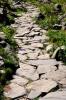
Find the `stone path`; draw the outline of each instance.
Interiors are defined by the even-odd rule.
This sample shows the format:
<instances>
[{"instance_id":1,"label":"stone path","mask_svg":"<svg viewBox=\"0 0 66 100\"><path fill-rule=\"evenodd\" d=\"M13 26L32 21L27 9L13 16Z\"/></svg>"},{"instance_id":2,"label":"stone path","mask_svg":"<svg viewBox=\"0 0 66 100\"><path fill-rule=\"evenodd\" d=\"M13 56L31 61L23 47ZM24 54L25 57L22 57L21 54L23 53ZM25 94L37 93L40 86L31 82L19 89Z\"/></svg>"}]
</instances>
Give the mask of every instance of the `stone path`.
<instances>
[{"instance_id":1,"label":"stone path","mask_svg":"<svg viewBox=\"0 0 66 100\"><path fill-rule=\"evenodd\" d=\"M50 56L47 51L50 49L51 49L51 44L48 43L48 39L49 39L46 35L46 30L41 29L37 24L36 26L35 21L33 21L33 17L34 19L39 13L39 12L38 8L34 7L33 5L29 4L26 3L25 6L27 9L28 10L27 13L23 13L19 18L15 18L15 24L11 25L16 29L16 33L14 37L16 41L18 44L19 48L17 56L18 56L19 60L19 66L21 67L16 70L16 75L14 75L12 80L11 80L10 84L5 87L4 95L13 99L14 100L32 100L38 97L38 100L66 100L66 66L65 66L61 63L55 60L56 59L51 59Z\"/></svg>"}]
</instances>

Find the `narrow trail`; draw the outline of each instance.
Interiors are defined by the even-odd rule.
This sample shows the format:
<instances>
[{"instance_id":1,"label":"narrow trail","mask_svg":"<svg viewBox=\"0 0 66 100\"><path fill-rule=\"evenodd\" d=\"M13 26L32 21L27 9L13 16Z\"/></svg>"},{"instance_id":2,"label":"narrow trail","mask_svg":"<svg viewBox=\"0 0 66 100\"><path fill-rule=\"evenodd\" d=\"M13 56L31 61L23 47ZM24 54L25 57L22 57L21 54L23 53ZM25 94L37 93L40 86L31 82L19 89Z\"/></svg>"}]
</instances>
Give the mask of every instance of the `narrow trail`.
<instances>
[{"instance_id":1,"label":"narrow trail","mask_svg":"<svg viewBox=\"0 0 66 100\"><path fill-rule=\"evenodd\" d=\"M51 59L48 53L47 52L49 48L49 44L48 42L49 38L46 36L47 32L47 31L42 29L37 25L33 19L34 18L39 14L39 12L38 8L34 7L33 5L25 3L27 4L23 5L27 8L27 12L22 14L22 16L18 18L15 18L15 24L12 25L12 27L16 29L16 33L14 37L19 47L18 53L17 55L19 59L19 66L21 67L16 70L16 75L14 75L12 80L11 81L9 85L10 89L4 92L5 96L12 98L14 100L33 100L35 98L39 97L39 99L37 100L59 100L61 96L62 99L60 100L66 100L66 88L62 88L62 92L59 88L58 84L63 84L64 87L65 85L65 83L63 83L66 79L65 80L66 74L66 68L63 65L63 68L62 68L62 64L54 59ZM58 70L57 68L56 66L58 66ZM64 79L65 79L64 81L61 80ZM51 92L54 91L56 92ZM62 71L60 70L64 70Z\"/></svg>"}]
</instances>

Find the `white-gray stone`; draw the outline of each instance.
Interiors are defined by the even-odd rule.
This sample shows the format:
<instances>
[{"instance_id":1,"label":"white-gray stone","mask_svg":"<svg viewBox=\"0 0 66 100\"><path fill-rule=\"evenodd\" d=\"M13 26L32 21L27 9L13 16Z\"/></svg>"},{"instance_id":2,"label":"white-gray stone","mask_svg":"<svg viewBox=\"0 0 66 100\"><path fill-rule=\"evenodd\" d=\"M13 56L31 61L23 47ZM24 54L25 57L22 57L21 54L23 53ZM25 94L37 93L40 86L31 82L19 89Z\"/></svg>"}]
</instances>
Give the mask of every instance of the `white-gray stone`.
<instances>
[{"instance_id":1,"label":"white-gray stone","mask_svg":"<svg viewBox=\"0 0 66 100\"><path fill-rule=\"evenodd\" d=\"M48 53L47 53L43 55L39 55L38 58L39 59L49 59L50 57Z\"/></svg>"},{"instance_id":2,"label":"white-gray stone","mask_svg":"<svg viewBox=\"0 0 66 100\"><path fill-rule=\"evenodd\" d=\"M66 91L55 91L57 92L52 92L41 98L38 100L66 100Z\"/></svg>"},{"instance_id":3,"label":"white-gray stone","mask_svg":"<svg viewBox=\"0 0 66 100\"><path fill-rule=\"evenodd\" d=\"M37 69L37 72L40 74L44 73L48 73L48 72L57 70L56 66L44 65L39 65Z\"/></svg>"},{"instance_id":4,"label":"white-gray stone","mask_svg":"<svg viewBox=\"0 0 66 100\"><path fill-rule=\"evenodd\" d=\"M12 81L11 79L11 83L15 83L21 86L23 86L27 84L28 82L29 81L25 78L14 75Z\"/></svg>"},{"instance_id":5,"label":"white-gray stone","mask_svg":"<svg viewBox=\"0 0 66 100\"><path fill-rule=\"evenodd\" d=\"M28 79L33 80L37 80L39 77L38 73L37 73L35 68L32 66L25 64L22 65L20 62L20 67L22 68L17 69L16 73L17 75L26 77Z\"/></svg>"},{"instance_id":6,"label":"white-gray stone","mask_svg":"<svg viewBox=\"0 0 66 100\"><path fill-rule=\"evenodd\" d=\"M51 65L49 66L58 65L60 63L58 62L54 59L49 59L47 60L27 60L27 63L31 65L37 65L35 66L40 65Z\"/></svg>"},{"instance_id":7,"label":"white-gray stone","mask_svg":"<svg viewBox=\"0 0 66 100\"><path fill-rule=\"evenodd\" d=\"M58 70L56 71L51 71L47 73L44 75L43 74L41 78L44 79L42 78L46 79L44 78L51 79L58 82L62 79L66 77L66 72L65 72Z\"/></svg>"},{"instance_id":8,"label":"white-gray stone","mask_svg":"<svg viewBox=\"0 0 66 100\"><path fill-rule=\"evenodd\" d=\"M43 44L41 43L32 43L31 46L35 48L43 48Z\"/></svg>"},{"instance_id":9,"label":"white-gray stone","mask_svg":"<svg viewBox=\"0 0 66 100\"><path fill-rule=\"evenodd\" d=\"M6 86L5 86L4 90L4 94L6 97L10 97L11 99L15 99L14 98L22 96L26 94L26 92L25 88L18 85L19 84L12 83L10 84Z\"/></svg>"},{"instance_id":10,"label":"white-gray stone","mask_svg":"<svg viewBox=\"0 0 66 100\"><path fill-rule=\"evenodd\" d=\"M28 55L27 55L29 59L37 59L38 55L38 52L34 52L36 53L28 53Z\"/></svg>"},{"instance_id":11,"label":"white-gray stone","mask_svg":"<svg viewBox=\"0 0 66 100\"><path fill-rule=\"evenodd\" d=\"M30 91L31 89L31 91L28 96L28 98L33 99L40 95L43 91L45 93L49 92L49 91L57 86L57 83L51 80L47 80L43 79L42 80L38 80L31 83L27 85L27 90Z\"/></svg>"}]
</instances>

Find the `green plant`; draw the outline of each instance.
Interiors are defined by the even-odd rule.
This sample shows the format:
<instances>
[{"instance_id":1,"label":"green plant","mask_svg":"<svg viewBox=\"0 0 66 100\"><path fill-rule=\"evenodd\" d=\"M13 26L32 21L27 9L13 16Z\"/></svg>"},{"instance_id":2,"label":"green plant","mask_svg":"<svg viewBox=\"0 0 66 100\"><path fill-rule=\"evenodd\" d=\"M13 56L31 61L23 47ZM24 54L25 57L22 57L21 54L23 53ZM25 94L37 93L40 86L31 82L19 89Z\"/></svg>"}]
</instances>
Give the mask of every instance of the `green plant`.
<instances>
[{"instance_id":1,"label":"green plant","mask_svg":"<svg viewBox=\"0 0 66 100\"><path fill-rule=\"evenodd\" d=\"M0 83L0 100L5 100L3 94L3 87Z\"/></svg>"},{"instance_id":2,"label":"green plant","mask_svg":"<svg viewBox=\"0 0 66 100\"><path fill-rule=\"evenodd\" d=\"M50 39L49 41L50 41L56 45L57 46L59 46L66 45L66 31L60 30L59 31L55 30L49 30L47 35L51 38Z\"/></svg>"},{"instance_id":3,"label":"green plant","mask_svg":"<svg viewBox=\"0 0 66 100\"><path fill-rule=\"evenodd\" d=\"M3 33L4 31L5 37L6 42L10 44L11 46L12 51L14 48L14 50L17 49L17 45L14 39L13 38L14 32L15 34L15 30L9 27L9 26L6 26L2 27L2 29Z\"/></svg>"}]
</instances>

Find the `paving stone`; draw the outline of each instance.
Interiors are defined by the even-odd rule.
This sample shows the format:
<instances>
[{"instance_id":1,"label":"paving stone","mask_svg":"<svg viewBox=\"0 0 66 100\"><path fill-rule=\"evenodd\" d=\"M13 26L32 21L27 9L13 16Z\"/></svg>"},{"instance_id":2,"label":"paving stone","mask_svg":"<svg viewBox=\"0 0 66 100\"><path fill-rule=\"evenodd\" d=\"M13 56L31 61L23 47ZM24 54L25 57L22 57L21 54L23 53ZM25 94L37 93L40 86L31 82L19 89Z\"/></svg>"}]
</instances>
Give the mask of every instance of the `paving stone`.
<instances>
[{"instance_id":1,"label":"paving stone","mask_svg":"<svg viewBox=\"0 0 66 100\"><path fill-rule=\"evenodd\" d=\"M35 48L43 48L43 44L41 43L32 43L31 46Z\"/></svg>"},{"instance_id":2,"label":"paving stone","mask_svg":"<svg viewBox=\"0 0 66 100\"><path fill-rule=\"evenodd\" d=\"M49 91L57 86L57 83L51 80L47 80L43 79L42 80L38 80L31 83L27 85L27 90L30 91L29 96L28 94L28 98L33 99L37 97L42 93L48 93Z\"/></svg>"},{"instance_id":3,"label":"paving stone","mask_svg":"<svg viewBox=\"0 0 66 100\"><path fill-rule=\"evenodd\" d=\"M20 63L20 66L21 68L17 69L16 73L18 76L23 76L26 77L27 79L30 79L30 80L37 80L39 77L38 73L36 72L36 69L34 67L26 64L24 64L23 65ZM22 66L22 67L21 66Z\"/></svg>"},{"instance_id":4,"label":"paving stone","mask_svg":"<svg viewBox=\"0 0 66 100\"><path fill-rule=\"evenodd\" d=\"M19 27L16 32L16 33L20 33L16 35L17 37L24 36L24 35L29 33L30 31L29 30L25 28L23 29Z\"/></svg>"},{"instance_id":5,"label":"paving stone","mask_svg":"<svg viewBox=\"0 0 66 100\"><path fill-rule=\"evenodd\" d=\"M62 85L62 87L66 87L66 77L62 79L58 82Z\"/></svg>"},{"instance_id":6,"label":"paving stone","mask_svg":"<svg viewBox=\"0 0 66 100\"><path fill-rule=\"evenodd\" d=\"M27 60L27 63L31 65L38 65L36 66L41 65L51 65L49 66L58 65L60 63L58 62L54 59L49 59L47 60Z\"/></svg>"},{"instance_id":7,"label":"paving stone","mask_svg":"<svg viewBox=\"0 0 66 100\"><path fill-rule=\"evenodd\" d=\"M44 97L43 97L38 100L66 100L66 91L55 91L57 92L52 92L48 94Z\"/></svg>"},{"instance_id":8,"label":"paving stone","mask_svg":"<svg viewBox=\"0 0 66 100\"><path fill-rule=\"evenodd\" d=\"M11 79L11 83L15 83L21 86L23 86L27 84L29 80L28 80L25 78L14 75L12 81Z\"/></svg>"},{"instance_id":9,"label":"paving stone","mask_svg":"<svg viewBox=\"0 0 66 100\"><path fill-rule=\"evenodd\" d=\"M13 99L17 97L18 97L22 96L26 94L26 92L25 88L18 85L19 84L12 83L10 84L5 86L4 91L4 95L7 97L9 97Z\"/></svg>"},{"instance_id":10,"label":"paving stone","mask_svg":"<svg viewBox=\"0 0 66 100\"><path fill-rule=\"evenodd\" d=\"M37 36L41 33L37 32L31 31L33 32L30 32L28 36L33 36L37 35Z\"/></svg>"},{"instance_id":11,"label":"paving stone","mask_svg":"<svg viewBox=\"0 0 66 100\"><path fill-rule=\"evenodd\" d=\"M59 70L55 71L51 71L47 73L44 75L43 74L41 78L45 78L43 79L47 78L45 79L51 79L58 82L64 78L66 77L66 73L62 71Z\"/></svg>"},{"instance_id":12,"label":"paving stone","mask_svg":"<svg viewBox=\"0 0 66 100\"><path fill-rule=\"evenodd\" d=\"M38 52L34 53L28 53L28 55L27 55L29 59L37 59L38 55Z\"/></svg>"},{"instance_id":13,"label":"paving stone","mask_svg":"<svg viewBox=\"0 0 66 100\"><path fill-rule=\"evenodd\" d=\"M19 61L23 61L27 60L27 55L23 55L19 54L17 55L19 59Z\"/></svg>"},{"instance_id":14,"label":"paving stone","mask_svg":"<svg viewBox=\"0 0 66 100\"><path fill-rule=\"evenodd\" d=\"M66 72L66 65L60 64L59 66L59 70L64 71L62 72Z\"/></svg>"},{"instance_id":15,"label":"paving stone","mask_svg":"<svg viewBox=\"0 0 66 100\"><path fill-rule=\"evenodd\" d=\"M32 31L39 32L40 32L41 28L39 27L35 27L37 28L33 28Z\"/></svg>"},{"instance_id":16,"label":"paving stone","mask_svg":"<svg viewBox=\"0 0 66 100\"><path fill-rule=\"evenodd\" d=\"M56 66L44 65L39 65L37 69L37 72L40 74L47 73L51 71L51 72L57 70Z\"/></svg>"},{"instance_id":17,"label":"paving stone","mask_svg":"<svg viewBox=\"0 0 66 100\"><path fill-rule=\"evenodd\" d=\"M39 54L38 59L49 59L50 58L49 54L45 54L44 55L40 55Z\"/></svg>"}]
</instances>

